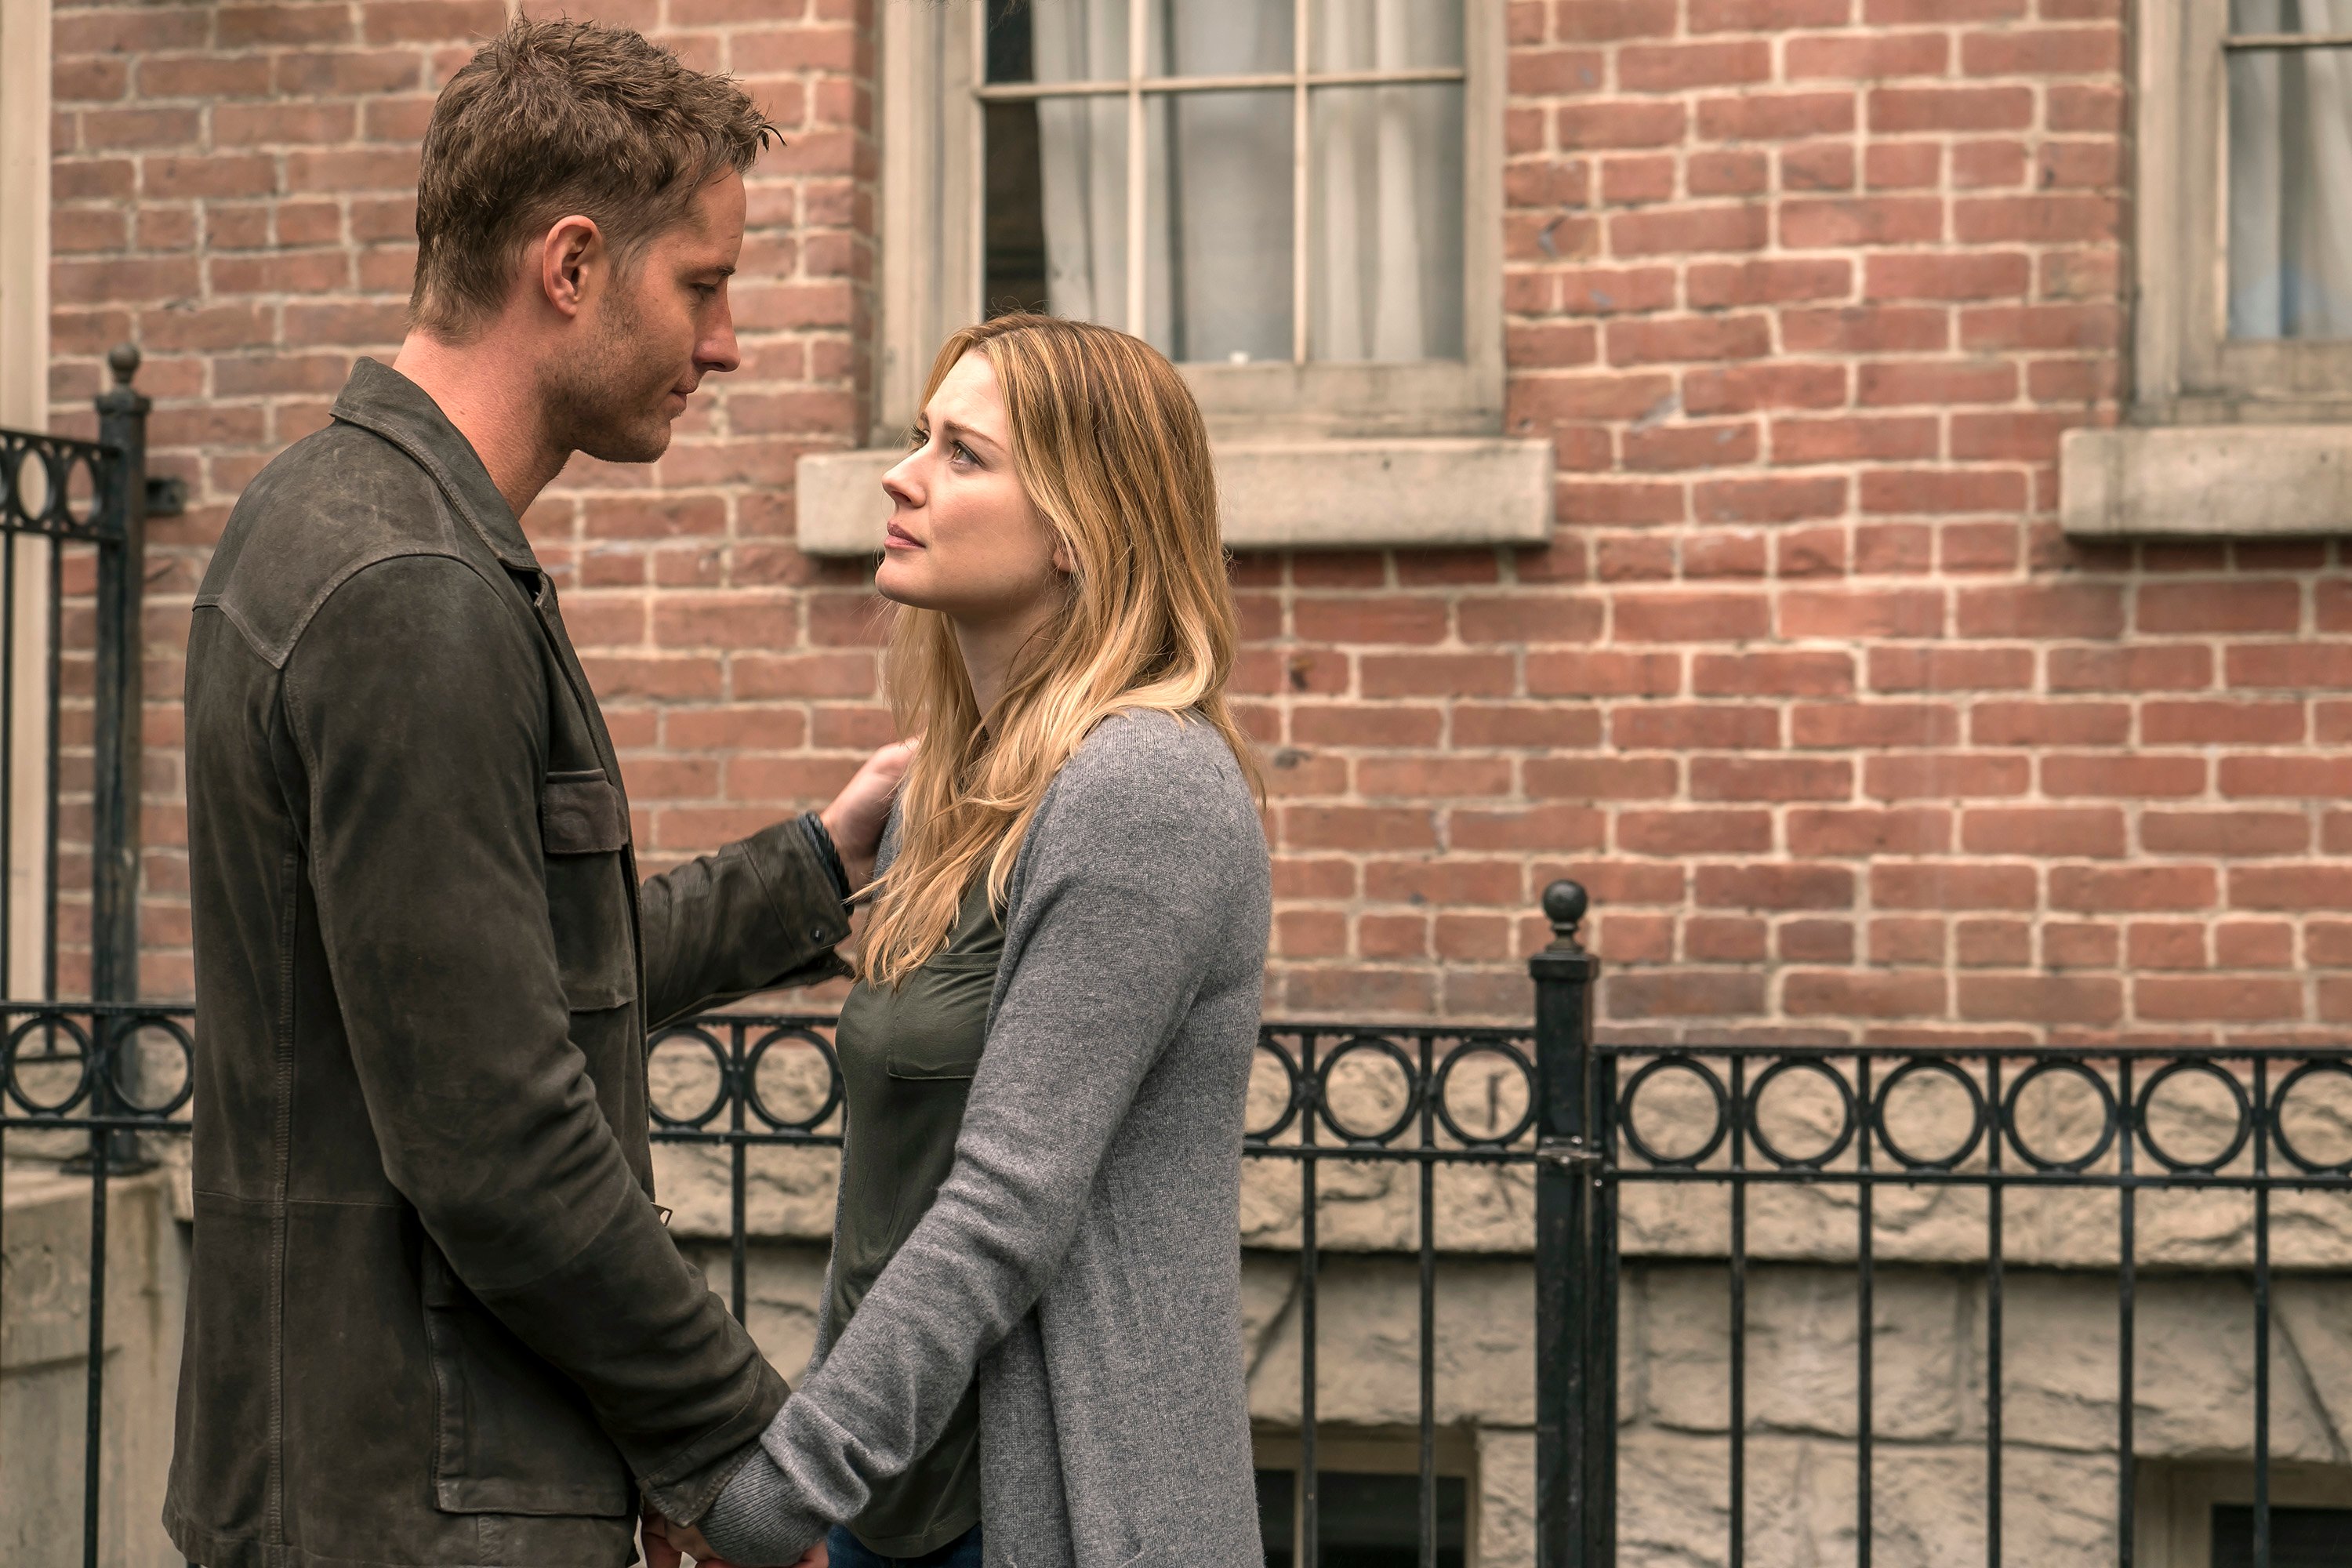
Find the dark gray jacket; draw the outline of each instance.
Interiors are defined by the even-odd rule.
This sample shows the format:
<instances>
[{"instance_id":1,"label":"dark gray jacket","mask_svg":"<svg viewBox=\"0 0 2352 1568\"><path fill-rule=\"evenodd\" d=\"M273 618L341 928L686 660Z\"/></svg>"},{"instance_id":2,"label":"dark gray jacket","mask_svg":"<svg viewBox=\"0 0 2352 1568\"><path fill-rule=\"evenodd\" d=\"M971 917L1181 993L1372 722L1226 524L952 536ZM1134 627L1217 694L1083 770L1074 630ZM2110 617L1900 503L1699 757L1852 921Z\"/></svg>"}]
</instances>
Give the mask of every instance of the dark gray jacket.
<instances>
[{"instance_id":1,"label":"dark gray jacket","mask_svg":"<svg viewBox=\"0 0 2352 1568\"><path fill-rule=\"evenodd\" d=\"M581 1568L629 1563L639 1483L673 1517L698 1516L785 1397L783 1384L672 1244L653 1201L644 1042L647 1029L709 1001L829 970L846 925L832 878L803 826L789 822L638 886L618 763L542 570L472 448L413 383L362 359L324 429L280 455L244 492L196 597L186 682L189 825L198 1017L194 1263L166 1525L179 1549L208 1568L345 1568L448 1563Z\"/></svg>"},{"instance_id":2,"label":"dark gray jacket","mask_svg":"<svg viewBox=\"0 0 2352 1568\"><path fill-rule=\"evenodd\" d=\"M898 1474L932 1445L975 1376L980 1387L983 1551L988 1568L1239 1568L1264 1562L1254 1489L1239 1284L1239 1191L1246 1091L1257 1035L1270 910L1270 867L1256 810L1233 754L1207 722L1136 712L1103 722L1060 771L1034 817L1008 888L1003 960L950 1176L839 1336L824 1321L811 1371L702 1525L714 1549L741 1563L788 1563L830 1522L856 1517L877 1479Z\"/></svg>"}]
</instances>

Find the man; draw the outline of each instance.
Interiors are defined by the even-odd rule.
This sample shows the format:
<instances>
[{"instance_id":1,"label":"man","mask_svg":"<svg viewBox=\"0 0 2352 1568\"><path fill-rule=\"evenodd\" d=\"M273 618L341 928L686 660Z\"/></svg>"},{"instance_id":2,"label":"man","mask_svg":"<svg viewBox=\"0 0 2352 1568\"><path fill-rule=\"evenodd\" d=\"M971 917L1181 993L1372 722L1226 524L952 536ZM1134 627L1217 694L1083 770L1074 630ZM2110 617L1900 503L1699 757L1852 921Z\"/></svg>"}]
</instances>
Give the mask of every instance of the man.
<instances>
[{"instance_id":1,"label":"man","mask_svg":"<svg viewBox=\"0 0 2352 1568\"><path fill-rule=\"evenodd\" d=\"M744 231L743 178L772 129L731 83L688 70L635 34L577 24L518 22L454 77L434 111L420 173L413 328L392 367L361 360L325 428L277 458L239 500L195 603L186 689L192 894L202 1031L194 1140L195 1247L166 1527L183 1552L209 1568L365 1568L468 1563L583 1568L630 1563L640 1502L679 1522L698 1519L785 1398L785 1386L670 1241L651 1194L646 1031L713 1000L835 973L848 884L866 876L903 753L879 754L823 815L783 823L638 887L619 763L520 518L575 448L609 461L654 460L702 376L737 366L727 289Z\"/></svg>"}]
</instances>

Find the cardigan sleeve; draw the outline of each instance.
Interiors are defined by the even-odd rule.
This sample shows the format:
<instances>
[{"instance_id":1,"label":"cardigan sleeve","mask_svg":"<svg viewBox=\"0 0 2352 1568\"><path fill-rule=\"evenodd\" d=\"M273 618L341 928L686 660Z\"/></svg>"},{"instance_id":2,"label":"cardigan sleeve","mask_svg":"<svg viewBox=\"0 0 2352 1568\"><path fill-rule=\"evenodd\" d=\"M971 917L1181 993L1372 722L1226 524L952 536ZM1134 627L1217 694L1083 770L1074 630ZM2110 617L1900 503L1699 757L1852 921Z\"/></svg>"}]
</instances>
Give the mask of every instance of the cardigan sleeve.
<instances>
[{"instance_id":1,"label":"cardigan sleeve","mask_svg":"<svg viewBox=\"0 0 2352 1568\"><path fill-rule=\"evenodd\" d=\"M1203 727L1140 714L1109 720L1064 767L1034 819L1010 895L1005 977L958 1141L955 1163L934 1202L824 1359L761 1437L768 1464L750 1463L709 1518L711 1544L731 1562L790 1563L826 1522L856 1518L877 1480L900 1473L938 1438L982 1359L1030 1311L1068 1251L1103 1159L1136 1094L1230 943L1227 915L1238 892L1263 877L1264 837L1233 759ZM773 1522L773 1534L745 1529L748 1515Z\"/></svg>"}]
</instances>

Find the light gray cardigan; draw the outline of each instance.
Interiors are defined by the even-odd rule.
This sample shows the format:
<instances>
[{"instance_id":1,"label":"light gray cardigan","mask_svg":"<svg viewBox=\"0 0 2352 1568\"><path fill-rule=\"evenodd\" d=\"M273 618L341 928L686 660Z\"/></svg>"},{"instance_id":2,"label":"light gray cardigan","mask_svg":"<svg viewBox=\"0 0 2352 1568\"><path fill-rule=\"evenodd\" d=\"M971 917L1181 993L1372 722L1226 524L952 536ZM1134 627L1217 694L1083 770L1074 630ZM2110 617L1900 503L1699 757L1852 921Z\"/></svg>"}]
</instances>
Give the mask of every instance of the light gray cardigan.
<instances>
[{"instance_id":1,"label":"light gray cardigan","mask_svg":"<svg viewBox=\"0 0 2352 1568\"><path fill-rule=\"evenodd\" d=\"M861 1512L874 1481L900 1472L936 1439L975 1373L980 1385L984 1559L988 1568L1232 1568L1264 1563L1254 1490L1239 1297L1238 1201L1245 1094L1259 1020L1270 910L1269 858L1251 793L1221 735L1203 721L1132 712L1100 724L1051 784L1014 865L984 1053L971 1087L951 1171L930 1207L835 1342L823 1321L809 1373L700 1524L715 1550L741 1564L791 1563L834 1522Z\"/></svg>"}]
</instances>

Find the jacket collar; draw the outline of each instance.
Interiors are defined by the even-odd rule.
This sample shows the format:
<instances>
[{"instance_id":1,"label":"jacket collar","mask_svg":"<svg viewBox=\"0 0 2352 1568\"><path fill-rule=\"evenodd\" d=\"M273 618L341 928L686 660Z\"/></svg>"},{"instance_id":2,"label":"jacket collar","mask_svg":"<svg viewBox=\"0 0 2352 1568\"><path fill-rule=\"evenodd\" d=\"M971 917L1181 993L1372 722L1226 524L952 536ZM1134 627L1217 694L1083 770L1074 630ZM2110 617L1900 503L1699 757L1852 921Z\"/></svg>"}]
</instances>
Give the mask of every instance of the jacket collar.
<instances>
[{"instance_id":1,"label":"jacket collar","mask_svg":"<svg viewBox=\"0 0 2352 1568\"><path fill-rule=\"evenodd\" d=\"M372 358L361 357L331 410L333 418L371 431L398 447L433 476L452 503L504 565L537 574L541 569L514 513L489 477L474 447L427 394L404 375Z\"/></svg>"}]
</instances>

